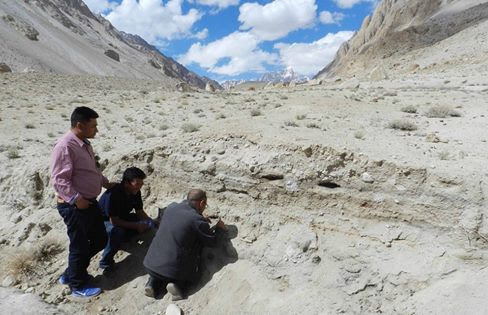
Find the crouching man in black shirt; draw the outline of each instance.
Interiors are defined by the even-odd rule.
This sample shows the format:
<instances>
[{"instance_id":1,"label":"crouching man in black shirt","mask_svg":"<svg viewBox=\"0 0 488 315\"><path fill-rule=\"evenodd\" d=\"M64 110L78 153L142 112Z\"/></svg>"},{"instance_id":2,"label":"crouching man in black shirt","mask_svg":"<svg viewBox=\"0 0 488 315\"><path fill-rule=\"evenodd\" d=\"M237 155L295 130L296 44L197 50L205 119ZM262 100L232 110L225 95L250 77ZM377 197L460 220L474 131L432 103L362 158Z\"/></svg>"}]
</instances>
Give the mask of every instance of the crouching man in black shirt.
<instances>
[{"instance_id":1,"label":"crouching man in black shirt","mask_svg":"<svg viewBox=\"0 0 488 315\"><path fill-rule=\"evenodd\" d=\"M142 170L136 167L130 167L124 171L122 182L117 184L110 189L104 192L99 201L105 219L104 223L108 237L108 241L104 249L99 266L104 270L103 275L112 272L114 268L114 256L121 247L122 242L127 241L135 235L143 233L157 224L147 215L143 209L143 204L140 191L144 183L146 176ZM135 209L135 213L131 212Z\"/></svg>"},{"instance_id":2,"label":"crouching man in black shirt","mask_svg":"<svg viewBox=\"0 0 488 315\"><path fill-rule=\"evenodd\" d=\"M198 281L201 273L199 269L202 246L216 246L215 230L211 229L207 220L202 214L207 204L206 193L199 189L193 189L187 194L187 199L179 203L172 203L166 208L158 230L148 250L143 263L149 274L149 279L145 289L145 294L150 297L156 297L165 285L167 291L172 294L173 301L184 298L187 288ZM224 223L219 220L215 228L225 229Z\"/></svg>"}]
</instances>

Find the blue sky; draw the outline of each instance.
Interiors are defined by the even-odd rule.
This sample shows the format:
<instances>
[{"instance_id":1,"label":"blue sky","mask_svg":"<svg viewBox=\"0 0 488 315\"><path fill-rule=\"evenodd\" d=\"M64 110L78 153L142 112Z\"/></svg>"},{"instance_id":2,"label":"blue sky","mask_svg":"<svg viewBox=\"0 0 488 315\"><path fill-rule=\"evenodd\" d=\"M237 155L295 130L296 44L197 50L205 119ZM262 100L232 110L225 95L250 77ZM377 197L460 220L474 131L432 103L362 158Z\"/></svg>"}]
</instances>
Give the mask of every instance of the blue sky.
<instances>
[{"instance_id":1,"label":"blue sky","mask_svg":"<svg viewBox=\"0 0 488 315\"><path fill-rule=\"evenodd\" d=\"M313 76L331 61L340 45L352 36L354 31L358 30L364 18L372 12L378 0L256 0L252 1L236 0L84 0L93 12L102 14L117 28L126 32L139 35L156 47L164 54L178 61L194 72L219 81L234 79L251 79L259 77L263 72L278 71L291 66L296 73L307 76Z\"/></svg>"}]
</instances>

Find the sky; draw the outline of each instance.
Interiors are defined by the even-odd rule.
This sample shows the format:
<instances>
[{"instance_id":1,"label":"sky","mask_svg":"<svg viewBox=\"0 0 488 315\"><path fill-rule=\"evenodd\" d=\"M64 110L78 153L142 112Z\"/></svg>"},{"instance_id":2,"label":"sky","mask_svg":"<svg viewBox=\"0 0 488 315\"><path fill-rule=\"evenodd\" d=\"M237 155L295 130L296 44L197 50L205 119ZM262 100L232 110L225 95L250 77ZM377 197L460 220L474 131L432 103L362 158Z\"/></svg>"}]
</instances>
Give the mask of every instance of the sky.
<instances>
[{"instance_id":1,"label":"sky","mask_svg":"<svg viewBox=\"0 0 488 315\"><path fill-rule=\"evenodd\" d=\"M336 52L342 43L350 38L360 27L364 18L373 12L378 0L257 0L251 1L237 0L83 0L94 13L102 13L116 28L125 32L138 35L157 48L165 55L176 60L192 71L221 82L227 80L250 80L258 78L264 73L280 71L290 67L299 75L312 77L333 60Z\"/></svg>"}]
</instances>

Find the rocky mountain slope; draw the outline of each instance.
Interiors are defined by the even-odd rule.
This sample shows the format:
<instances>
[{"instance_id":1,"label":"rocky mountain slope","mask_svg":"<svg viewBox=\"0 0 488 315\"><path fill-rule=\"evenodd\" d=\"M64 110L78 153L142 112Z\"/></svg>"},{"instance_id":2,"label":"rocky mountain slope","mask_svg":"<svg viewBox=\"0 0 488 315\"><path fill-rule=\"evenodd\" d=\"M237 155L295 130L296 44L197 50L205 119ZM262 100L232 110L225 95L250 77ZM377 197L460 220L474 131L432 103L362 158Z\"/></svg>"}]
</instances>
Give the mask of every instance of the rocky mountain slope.
<instances>
[{"instance_id":1,"label":"rocky mountain slope","mask_svg":"<svg viewBox=\"0 0 488 315\"><path fill-rule=\"evenodd\" d=\"M342 45L333 61L317 74L315 78L322 78L338 76L347 77L364 77L372 74L374 69L373 77L380 79L386 77L390 74L403 74L441 66L443 64L462 63L466 57L466 52L473 51L480 58L484 60L487 53L486 49L477 49L481 47L486 47L487 43L481 40L486 29L486 22L488 18L488 0L384 0L377 7L373 14L365 19L359 31L347 42ZM464 48L460 49L460 42Z\"/></svg>"},{"instance_id":2,"label":"rocky mountain slope","mask_svg":"<svg viewBox=\"0 0 488 315\"><path fill-rule=\"evenodd\" d=\"M165 56L138 36L127 34L119 31L101 16L95 16L81 0L35 0L31 1L0 1L0 50L1 62L5 63L15 72L49 72L69 74L90 74L131 78L164 80L170 82L174 80L183 81L200 88L205 88L206 82L211 82L215 87L219 87L218 83L201 77L187 69L172 59Z\"/></svg>"}]
</instances>

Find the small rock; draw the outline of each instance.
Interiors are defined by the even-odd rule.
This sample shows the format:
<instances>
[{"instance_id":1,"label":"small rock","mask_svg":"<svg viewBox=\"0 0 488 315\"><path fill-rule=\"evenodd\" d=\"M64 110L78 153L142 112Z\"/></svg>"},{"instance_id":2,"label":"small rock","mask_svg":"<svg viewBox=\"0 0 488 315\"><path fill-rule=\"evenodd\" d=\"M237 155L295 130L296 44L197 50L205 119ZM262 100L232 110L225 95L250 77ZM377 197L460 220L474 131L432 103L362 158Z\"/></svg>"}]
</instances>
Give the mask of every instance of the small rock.
<instances>
[{"instance_id":1,"label":"small rock","mask_svg":"<svg viewBox=\"0 0 488 315\"><path fill-rule=\"evenodd\" d=\"M306 147L302 148L303 153L307 156L305 157L311 157L313 152L311 147L309 146L310 147Z\"/></svg>"},{"instance_id":2,"label":"small rock","mask_svg":"<svg viewBox=\"0 0 488 315\"><path fill-rule=\"evenodd\" d=\"M109 49L104 52L105 55L114 60L118 62L120 61L120 58L118 53L113 50Z\"/></svg>"},{"instance_id":3,"label":"small rock","mask_svg":"<svg viewBox=\"0 0 488 315\"><path fill-rule=\"evenodd\" d=\"M29 287L23 292L27 293L31 293L35 290L34 289L33 287Z\"/></svg>"},{"instance_id":4,"label":"small rock","mask_svg":"<svg viewBox=\"0 0 488 315\"><path fill-rule=\"evenodd\" d=\"M168 315L180 315L182 314L182 310L175 304L169 304L166 310L165 314Z\"/></svg>"},{"instance_id":5,"label":"small rock","mask_svg":"<svg viewBox=\"0 0 488 315\"><path fill-rule=\"evenodd\" d=\"M364 172L361 177L361 180L366 183L373 183L375 181L374 177L369 174L370 173Z\"/></svg>"},{"instance_id":6,"label":"small rock","mask_svg":"<svg viewBox=\"0 0 488 315\"><path fill-rule=\"evenodd\" d=\"M6 64L4 63L0 63L0 73L12 72L11 68Z\"/></svg>"},{"instance_id":7,"label":"small rock","mask_svg":"<svg viewBox=\"0 0 488 315\"><path fill-rule=\"evenodd\" d=\"M12 275L9 275L3 280L2 285L4 287L10 287L15 285L17 281L16 280Z\"/></svg>"},{"instance_id":8,"label":"small rock","mask_svg":"<svg viewBox=\"0 0 488 315\"><path fill-rule=\"evenodd\" d=\"M322 261L321 260L320 256L314 256L312 259L312 263L317 264L318 264Z\"/></svg>"}]
</instances>

